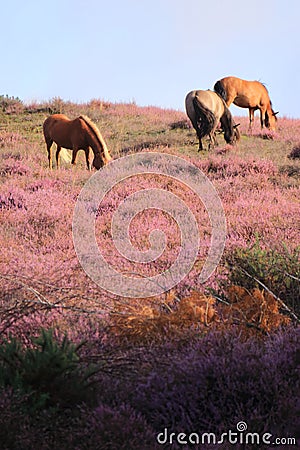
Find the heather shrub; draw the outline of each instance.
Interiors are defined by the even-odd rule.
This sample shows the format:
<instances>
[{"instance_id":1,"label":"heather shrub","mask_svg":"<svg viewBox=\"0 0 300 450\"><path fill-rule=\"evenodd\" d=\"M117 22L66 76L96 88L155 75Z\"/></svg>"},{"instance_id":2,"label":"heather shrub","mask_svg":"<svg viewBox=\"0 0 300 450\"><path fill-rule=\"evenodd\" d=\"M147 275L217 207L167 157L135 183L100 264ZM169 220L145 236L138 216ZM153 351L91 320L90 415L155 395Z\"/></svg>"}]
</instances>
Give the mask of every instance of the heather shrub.
<instances>
[{"instance_id":1,"label":"heather shrub","mask_svg":"<svg viewBox=\"0 0 300 450\"><path fill-rule=\"evenodd\" d=\"M0 109L7 114L15 114L22 113L24 109L24 106L21 100L17 97L11 96L13 97L11 97L7 95L0 95Z\"/></svg>"},{"instance_id":2,"label":"heather shrub","mask_svg":"<svg viewBox=\"0 0 300 450\"><path fill-rule=\"evenodd\" d=\"M80 346L76 346L70 342L65 335L61 343L55 340L51 330L42 330L41 335L37 338L32 340L33 346L25 349L15 338L3 342L0 348L0 386L10 386L15 390L23 394L28 395L30 409L34 410L52 406L69 406L88 400L89 388L89 378L92 373L91 369L82 370L79 365L79 358L77 353Z\"/></svg>"},{"instance_id":3,"label":"heather shrub","mask_svg":"<svg viewBox=\"0 0 300 450\"><path fill-rule=\"evenodd\" d=\"M27 175L31 173L31 169L24 162L20 161L15 158L11 158L4 160L0 165L0 176L15 176L15 175L19 176L23 176Z\"/></svg>"},{"instance_id":4,"label":"heather shrub","mask_svg":"<svg viewBox=\"0 0 300 450\"><path fill-rule=\"evenodd\" d=\"M158 450L159 446L156 443L154 431L140 413L136 412L134 408L127 404L122 404L116 407L111 407L104 404L100 404L93 410L88 410L82 407L82 421L79 427L74 430L70 442L74 448L80 449L85 448L87 449L98 448L110 450L126 450L130 449L135 450Z\"/></svg>"},{"instance_id":5,"label":"heather shrub","mask_svg":"<svg viewBox=\"0 0 300 450\"><path fill-rule=\"evenodd\" d=\"M74 449L79 450L95 449L108 450L156 450L160 447L156 444L154 431L142 416L129 405L121 405L114 408L101 403L95 408L89 408L85 405L59 412L54 409L41 410L33 414L27 415L23 413L25 400L15 395L12 391L7 389L1 392L0 409L0 441L2 450L30 450L34 449L45 450L59 449L64 450Z\"/></svg>"},{"instance_id":6,"label":"heather shrub","mask_svg":"<svg viewBox=\"0 0 300 450\"><path fill-rule=\"evenodd\" d=\"M297 413L299 406L297 395L300 387L297 372L297 356L299 352L299 330L291 327L272 334L261 342L254 338L242 339L239 331L212 332L179 346L176 339L153 346L130 345L120 350L109 336L107 344L94 347L94 358L105 360L104 370L97 374L97 407L79 405L72 408L36 408L30 415L22 413L28 409L28 399L33 393L13 390L8 386L1 393L0 410L0 430L3 448L16 449L49 448L74 449L100 448L105 449L157 449L156 436L166 427L171 432L199 433L215 432L219 437L222 432L236 429L236 424L242 420L247 423L249 432L271 433L275 436L297 436Z\"/></svg>"},{"instance_id":7,"label":"heather shrub","mask_svg":"<svg viewBox=\"0 0 300 450\"><path fill-rule=\"evenodd\" d=\"M300 158L300 145L296 146L294 146L288 156L291 159L296 159Z\"/></svg>"},{"instance_id":8,"label":"heather shrub","mask_svg":"<svg viewBox=\"0 0 300 450\"><path fill-rule=\"evenodd\" d=\"M19 396L11 387L1 388L0 389L0 437L1 449L6 450L10 450L20 448L24 449L29 448L32 443L32 435L28 440L27 431L29 424L29 416L24 413L24 404L27 400L27 396ZM22 443L18 442L22 435Z\"/></svg>"},{"instance_id":9,"label":"heather shrub","mask_svg":"<svg viewBox=\"0 0 300 450\"><path fill-rule=\"evenodd\" d=\"M136 384L131 396L131 404L142 413L158 433L166 427L173 432L211 432L220 433L236 429L236 424L243 419L247 423L249 432L269 432L277 435L296 435L297 425L297 412L299 405L297 398L297 393L300 387L297 372L297 355L299 351L299 330L290 329L284 332L279 332L270 336L266 341L260 342L255 339L242 340L238 331L225 333L215 332L211 333L176 352L172 344L156 350L156 355L152 355L152 368L145 379L140 379Z\"/></svg>"},{"instance_id":10,"label":"heather shrub","mask_svg":"<svg viewBox=\"0 0 300 450\"><path fill-rule=\"evenodd\" d=\"M26 141L23 136L18 133L14 132L1 132L0 137L0 148L16 146L21 143L27 142ZM2 157L5 159L11 156L12 157L16 157L16 155L12 155L4 153L4 155L2 152ZM20 153L17 157L17 159L21 159Z\"/></svg>"},{"instance_id":11,"label":"heather shrub","mask_svg":"<svg viewBox=\"0 0 300 450\"><path fill-rule=\"evenodd\" d=\"M187 119L182 119L184 120L181 120L173 122L169 125L171 130L172 129L174 130L177 129L189 129L191 128L191 124L190 123Z\"/></svg>"},{"instance_id":12,"label":"heather shrub","mask_svg":"<svg viewBox=\"0 0 300 450\"><path fill-rule=\"evenodd\" d=\"M27 208L24 202L24 199L20 196L15 193L10 192L8 195L2 194L0 196L0 210L9 210L24 209L26 210Z\"/></svg>"},{"instance_id":13,"label":"heather shrub","mask_svg":"<svg viewBox=\"0 0 300 450\"><path fill-rule=\"evenodd\" d=\"M87 105L90 109L100 111L108 109L112 106L111 102L105 101L101 99L95 98L94 98L90 100Z\"/></svg>"},{"instance_id":14,"label":"heather shrub","mask_svg":"<svg viewBox=\"0 0 300 450\"><path fill-rule=\"evenodd\" d=\"M283 243L280 248L276 247L263 248L258 238L252 246L244 248L237 248L227 255L227 262L229 266L228 282L245 288L250 290L256 288L266 287L298 315L300 312L299 298L300 294L300 266L299 261L300 251L300 247L290 250Z\"/></svg>"},{"instance_id":15,"label":"heather shrub","mask_svg":"<svg viewBox=\"0 0 300 450\"><path fill-rule=\"evenodd\" d=\"M195 164L209 176L215 178L242 177L253 175L257 176L262 175L265 177L272 177L279 171L272 161L262 160L254 158L247 159L236 156L234 157L230 156L225 159L224 157L218 155L216 156L212 156L202 161L198 162L194 161Z\"/></svg>"},{"instance_id":16,"label":"heather shrub","mask_svg":"<svg viewBox=\"0 0 300 450\"><path fill-rule=\"evenodd\" d=\"M52 115L53 114L60 114L65 112L66 101L65 103L62 98L58 97L54 97L49 103L49 109Z\"/></svg>"}]
</instances>

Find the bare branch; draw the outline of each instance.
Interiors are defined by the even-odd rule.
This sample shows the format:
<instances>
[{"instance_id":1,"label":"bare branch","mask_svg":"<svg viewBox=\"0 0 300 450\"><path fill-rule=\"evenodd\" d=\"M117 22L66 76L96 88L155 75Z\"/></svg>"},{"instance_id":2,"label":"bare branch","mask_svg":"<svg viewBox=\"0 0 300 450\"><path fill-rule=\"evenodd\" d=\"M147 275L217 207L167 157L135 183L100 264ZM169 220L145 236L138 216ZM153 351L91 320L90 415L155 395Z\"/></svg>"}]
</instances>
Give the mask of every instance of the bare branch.
<instances>
[{"instance_id":1,"label":"bare branch","mask_svg":"<svg viewBox=\"0 0 300 450\"><path fill-rule=\"evenodd\" d=\"M247 276L255 281L264 289L273 296L288 313L298 322L300 322L300 320L294 312L277 296L263 283L258 279L250 274L244 269L240 267L239 267L241 271L247 275Z\"/></svg>"}]
</instances>

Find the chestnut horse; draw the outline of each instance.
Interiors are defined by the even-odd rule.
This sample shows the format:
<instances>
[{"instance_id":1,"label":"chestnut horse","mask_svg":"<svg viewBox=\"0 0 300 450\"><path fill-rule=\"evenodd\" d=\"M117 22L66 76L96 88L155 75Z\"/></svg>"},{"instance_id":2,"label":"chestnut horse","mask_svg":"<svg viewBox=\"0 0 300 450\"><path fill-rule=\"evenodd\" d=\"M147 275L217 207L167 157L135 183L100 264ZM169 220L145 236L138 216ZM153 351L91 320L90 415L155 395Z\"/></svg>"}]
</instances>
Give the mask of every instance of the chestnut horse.
<instances>
[{"instance_id":1,"label":"chestnut horse","mask_svg":"<svg viewBox=\"0 0 300 450\"><path fill-rule=\"evenodd\" d=\"M49 164L49 168L52 169L52 152L51 147L54 141L57 145L56 158L57 167L59 168L59 155L62 147L68 149L72 149L72 164L76 163L77 152L81 149L85 151L87 169L90 170L89 151L91 147L94 154L92 166L99 169L110 161L111 157L104 140L97 126L86 116L81 115L81 116L73 120L69 119L65 114L53 114L46 119L43 125L43 131L47 147Z\"/></svg>"},{"instance_id":2,"label":"chestnut horse","mask_svg":"<svg viewBox=\"0 0 300 450\"><path fill-rule=\"evenodd\" d=\"M232 76L223 78L215 83L214 88L215 92L221 95L228 107L233 103L237 106L249 109L249 118L250 122L249 127L251 129L254 118L254 111L258 109L260 110L260 118L261 128L265 126L270 130L275 131L277 118L276 117L277 112L275 113L272 108L272 104L270 100L268 92L265 86L258 81L248 81Z\"/></svg>"},{"instance_id":3,"label":"chestnut horse","mask_svg":"<svg viewBox=\"0 0 300 450\"><path fill-rule=\"evenodd\" d=\"M199 151L203 149L202 138L209 135L210 141L209 148L213 147L216 143L216 129L219 123L221 123L221 127L224 132L225 141L230 144L234 144L240 138L240 134L238 130L238 125L235 125L232 116L223 99L217 93L210 90L195 90L188 93L185 100L186 112L197 134L199 141Z\"/></svg>"}]
</instances>

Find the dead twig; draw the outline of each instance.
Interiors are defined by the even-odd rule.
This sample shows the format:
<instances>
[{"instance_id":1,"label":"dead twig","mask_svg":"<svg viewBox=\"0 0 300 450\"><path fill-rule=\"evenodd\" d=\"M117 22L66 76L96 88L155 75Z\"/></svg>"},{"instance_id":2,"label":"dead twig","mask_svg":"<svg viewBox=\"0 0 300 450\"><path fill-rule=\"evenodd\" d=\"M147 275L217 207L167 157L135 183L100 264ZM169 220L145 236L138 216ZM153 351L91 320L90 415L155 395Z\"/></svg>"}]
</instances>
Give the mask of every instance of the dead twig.
<instances>
[{"instance_id":1,"label":"dead twig","mask_svg":"<svg viewBox=\"0 0 300 450\"><path fill-rule=\"evenodd\" d=\"M264 289L270 294L279 302L283 309L287 311L295 321L296 320L299 324L300 320L296 314L286 305L286 303L273 293L265 284L255 277L249 273L244 269L240 267L239 268L243 273L256 282Z\"/></svg>"}]
</instances>

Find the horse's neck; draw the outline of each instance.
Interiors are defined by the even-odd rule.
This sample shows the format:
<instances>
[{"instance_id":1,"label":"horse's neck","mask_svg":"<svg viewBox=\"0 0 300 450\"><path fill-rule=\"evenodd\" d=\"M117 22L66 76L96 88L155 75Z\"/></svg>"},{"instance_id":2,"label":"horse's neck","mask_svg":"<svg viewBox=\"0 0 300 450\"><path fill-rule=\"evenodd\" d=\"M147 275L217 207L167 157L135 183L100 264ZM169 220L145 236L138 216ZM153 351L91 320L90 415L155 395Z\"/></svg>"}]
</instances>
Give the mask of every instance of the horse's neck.
<instances>
[{"instance_id":1,"label":"horse's neck","mask_svg":"<svg viewBox=\"0 0 300 450\"><path fill-rule=\"evenodd\" d=\"M222 127L222 128L226 128L226 130L229 130L231 127L231 119L229 114L228 113L227 109L224 109L224 112L220 119L220 120Z\"/></svg>"},{"instance_id":2,"label":"horse's neck","mask_svg":"<svg viewBox=\"0 0 300 450\"><path fill-rule=\"evenodd\" d=\"M94 156L100 156L103 161L108 162L112 159L111 157L104 141L102 142L98 137L94 136L90 136L90 140L89 144L92 149Z\"/></svg>"},{"instance_id":3,"label":"horse's neck","mask_svg":"<svg viewBox=\"0 0 300 450\"><path fill-rule=\"evenodd\" d=\"M271 101L268 101L267 103L266 110L271 116L273 113L272 107L271 105Z\"/></svg>"},{"instance_id":4,"label":"horse's neck","mask_svg":"<svg viewBox=\"0 0 300 450\"><path fill-rule=\"evenodd\" d=\"M91 134L89 134L89 144L95 156L98 154L104 153L103 152L103 150L102 145L96 136L94 136Z\"/></svg>"}]
</instances>

